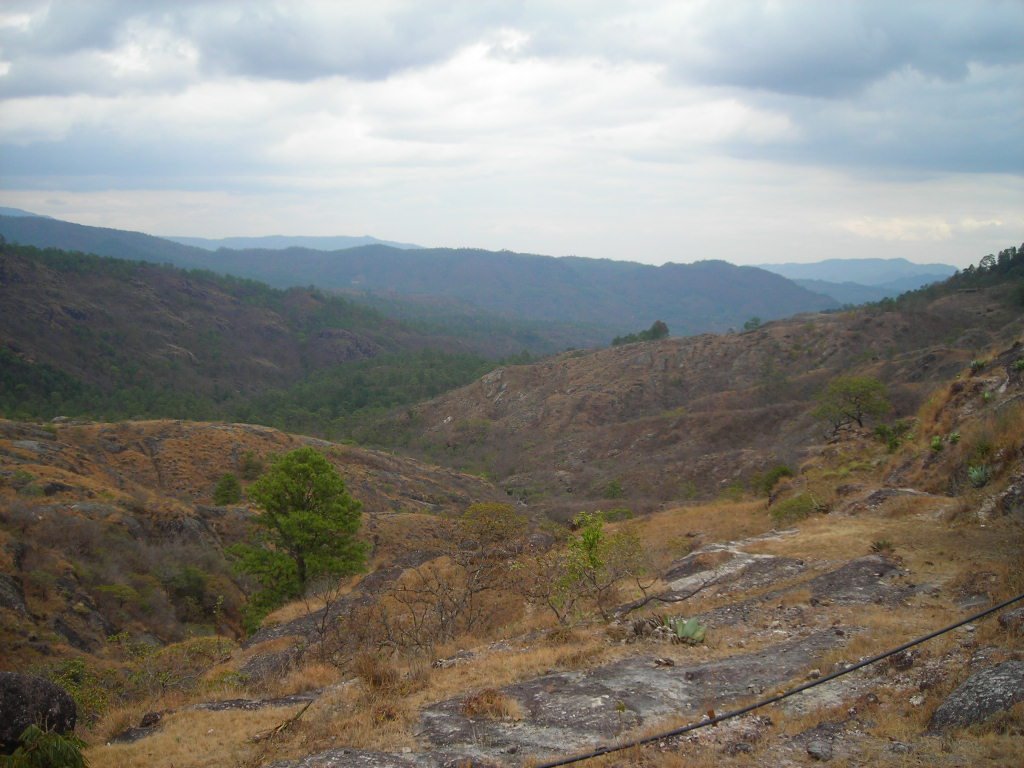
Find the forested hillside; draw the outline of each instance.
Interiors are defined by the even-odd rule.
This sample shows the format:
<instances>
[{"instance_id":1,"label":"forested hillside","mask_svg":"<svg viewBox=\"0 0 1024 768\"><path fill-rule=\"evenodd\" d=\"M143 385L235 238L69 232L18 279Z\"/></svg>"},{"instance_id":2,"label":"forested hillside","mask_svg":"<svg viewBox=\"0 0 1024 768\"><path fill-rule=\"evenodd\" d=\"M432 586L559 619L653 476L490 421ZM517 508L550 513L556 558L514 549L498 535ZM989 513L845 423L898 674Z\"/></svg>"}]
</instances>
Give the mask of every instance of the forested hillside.
<instances>
[{"instance_id":1,"label":"forested hillside","mask_svg":"<svg viewBox=\"0 0 1024 768\"><path fill-rule=\"evenodd\" d=\"M434 320L445 303L456 303L464 316L494 316L515 324L527 323L525 330L541 339L530 351L551 352L550 341L569 341L563 346L592 346L662 319L676 336L740 327L752 317L771 319L840 306L835 300L813 293L780 276L761 269L712 260L654 266L634 262L547 256L466 248L399 249L377 244L329 252L299 248L280 250L221 250L211 252L136 233L88 227L40 218L0 217L0 233L10 241L42 247L70 248L104 255L171 263L257 279L279 288L314 284L320 289L415 300L433 305ZM700 254L680 253L679 260L691 261ZM549 332L536 323L554 326Z\"/></svg>"},{"instance_id":2,"label":"forested hillside","mask_svg":"<svg viewBox=\"0 0 1024 768\"><path fill-rule=\"evenodd\" d=\"M390 407L432 396L480 375L493 365L451 337L423 333L361 305L308 288L281 290L250 280L78 253L5 244L0 251L0 414L10 417L88 416L115 419L146 415L198 419L235 419L287 425L322 434L332 431L332 422L366 409Z\"/></svg>"}]
</instances>

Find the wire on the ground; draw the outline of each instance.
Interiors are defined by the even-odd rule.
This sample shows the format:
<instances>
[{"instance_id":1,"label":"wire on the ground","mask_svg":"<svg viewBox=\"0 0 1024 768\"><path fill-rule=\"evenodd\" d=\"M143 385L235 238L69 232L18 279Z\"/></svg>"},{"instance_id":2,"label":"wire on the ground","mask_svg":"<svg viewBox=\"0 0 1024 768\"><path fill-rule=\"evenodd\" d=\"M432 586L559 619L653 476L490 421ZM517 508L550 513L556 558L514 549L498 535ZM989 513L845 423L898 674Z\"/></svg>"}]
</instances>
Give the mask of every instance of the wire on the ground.
<instances>
[{"instance_id":1,"label":"wire on the ground","mask_svg":"<svg viewBox=\"0 0 1024 768\"><path fill-rule=\"evenodd\" d=\"M1023 593L1005 601L887 651L862 660L852 665L753 704L674 729L647 736L637 738L616 744L599 747L589 752L538 764L533 768L557 768L670 738L741 716L759 708L772 704L870 665L999 611L1024 598Z\"/></svg>"}]
</instances>

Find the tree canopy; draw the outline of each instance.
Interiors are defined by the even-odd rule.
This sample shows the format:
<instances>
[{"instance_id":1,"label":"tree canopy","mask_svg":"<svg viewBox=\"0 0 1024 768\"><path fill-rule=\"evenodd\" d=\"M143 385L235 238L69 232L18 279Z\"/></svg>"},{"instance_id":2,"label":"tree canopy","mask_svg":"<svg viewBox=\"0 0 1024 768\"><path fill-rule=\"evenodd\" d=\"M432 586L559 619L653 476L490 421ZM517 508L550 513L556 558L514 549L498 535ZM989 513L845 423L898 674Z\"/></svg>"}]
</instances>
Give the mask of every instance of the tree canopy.
<instances>
[{"instance_id":1,"label":"tree canopy","mask_svg":"<svg viewBox=\"0 0 1024 768\"><path fill-rule=\"evenodd\" d=\"M615 337L612 342L612 346L616 346L644 341L658 340L668 337L669 333L669 329L666 323L660 320L656 320L649 329L635 333L620 337Z\"/></svg>"},{"instance_id":2,"label":"tree canopy","mask_svg":"<svg viewBox=\"0 0 1024 768\"><path fill-rule=\"evenodd\" d=\"M356 537L360 524L361 504L349 495L342 478L326 458L312 447L306 446L292 451L276 459L265 473L249 487L248 496L260 510L254 521L259 528L255 545L244 544L233 547L239 569L254 576L262 587L251 602L251 615L260 617L288 599L302 596L311 581L326 576L338 578L358 572L365 564L366 544Z\"/></svg>"},{"instance_id":3,"label":"tree canopy","mask_svg":"<svg viewBox=\"0 0 1024 768\"><path fill-rule=\"evenodd\" d=\"M832 380L818 396L819 405L813 413L815 417L825 421L830 425L830 434L834 435L853 426L863 427L865 418L882 416L891 410L884 384L873 377L843 376Z\"/></svg>"}]
</instances>

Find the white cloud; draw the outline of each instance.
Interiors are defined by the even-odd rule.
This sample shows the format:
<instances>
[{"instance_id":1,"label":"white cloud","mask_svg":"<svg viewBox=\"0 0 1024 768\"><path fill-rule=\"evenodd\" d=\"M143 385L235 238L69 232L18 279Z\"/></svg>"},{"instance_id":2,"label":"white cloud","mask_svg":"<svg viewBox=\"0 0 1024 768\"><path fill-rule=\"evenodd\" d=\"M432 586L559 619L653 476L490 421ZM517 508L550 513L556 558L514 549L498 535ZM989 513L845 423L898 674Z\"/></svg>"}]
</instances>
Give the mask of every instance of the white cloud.
<instances>
[{"instance_id":1,"label":"white cloud","mask_svg":"<svg viewBox=\"0 0 1024 768\"><path fill-rule=\"evenodd\" d=\"M849 231L861 237L893 241L936 241L947 240L953 235L953 230L949 223L940 217L931 217L912 219L895 217L881 218L862 217L843 222L842 226Z\"/></svg>"},{"instance_id":2,"label":"white cloud","mask_svg":"<svg viewBox=\"0 0 1024 768\"><path fill-rule=\"evenodd\" d=\"M0 111L1 195L12 205L90 223L183 234L366 233L392 239L646 260L723 257L747 263L851 253L928 254L939 248L949 260L972 260L996 238L1020 239L1024 226L1024 52L1013 29L1024 17L1019 3L744 2L600 3L413 2L288 4L194 0L9 2L0 27ZM70 208L48 207L56 191Z\"/></svg>"}]
</instances>

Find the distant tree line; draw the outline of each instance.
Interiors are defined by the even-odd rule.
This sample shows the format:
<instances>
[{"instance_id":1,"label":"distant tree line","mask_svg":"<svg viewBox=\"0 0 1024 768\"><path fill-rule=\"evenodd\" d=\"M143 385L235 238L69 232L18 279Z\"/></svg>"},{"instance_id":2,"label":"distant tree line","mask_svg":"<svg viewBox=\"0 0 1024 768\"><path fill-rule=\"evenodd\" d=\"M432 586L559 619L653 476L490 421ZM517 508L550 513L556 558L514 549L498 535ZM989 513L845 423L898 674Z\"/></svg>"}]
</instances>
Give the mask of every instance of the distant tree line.
<instances>
[{"instance_id":1,"label":"distant tree line","mask_svg":"<svg viewBox=\"0 0 1024 768\"><path fill-rule=\"evenodd\" d=\"M668 337L669 333L669 328L662 320L656 320L649 329L619 337L615 337L612 342L612 346L618 346L631 343L649 341L662 339Z\"/></svg>"},{"instance_id":2,"label":"distant tree line","mask_svg":"<svg viewBox=\"0 0 1024 768\"><path fill-rule=\"evenodd\" d=\"M913 291L908 291L895 298L887 298L867 306L886 311L906 308L913 305L931 301L941 296L958 291L973 290L989 287L1002 283L1017 283L1012 297L1019 306L1024 306L1024 243L1020 247L1012 246L995 254L989 254L981 258L977 265L969 265L942 282L931 284Z\"/></svg>"}]
</instances>

